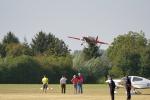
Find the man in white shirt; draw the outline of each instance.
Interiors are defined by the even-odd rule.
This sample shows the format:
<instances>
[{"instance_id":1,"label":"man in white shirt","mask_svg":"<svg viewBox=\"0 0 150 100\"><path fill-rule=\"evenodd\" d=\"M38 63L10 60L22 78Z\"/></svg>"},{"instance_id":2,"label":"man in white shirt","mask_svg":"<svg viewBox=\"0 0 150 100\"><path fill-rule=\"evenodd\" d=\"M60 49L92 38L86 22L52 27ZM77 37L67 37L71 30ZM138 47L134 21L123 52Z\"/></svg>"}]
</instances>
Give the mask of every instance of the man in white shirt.
<instances>
[{"instance_id":1,"label":"man in white shirt","mask_svg":"<svg viewBox=\"0 0 150 100\"><path fill-rule=\"evenodd\" d=\"M62 76L60 80L61 89L61 93L65 94L66 92L66 84L67 78L64 76Z\"/></svg>"}]
</instances>

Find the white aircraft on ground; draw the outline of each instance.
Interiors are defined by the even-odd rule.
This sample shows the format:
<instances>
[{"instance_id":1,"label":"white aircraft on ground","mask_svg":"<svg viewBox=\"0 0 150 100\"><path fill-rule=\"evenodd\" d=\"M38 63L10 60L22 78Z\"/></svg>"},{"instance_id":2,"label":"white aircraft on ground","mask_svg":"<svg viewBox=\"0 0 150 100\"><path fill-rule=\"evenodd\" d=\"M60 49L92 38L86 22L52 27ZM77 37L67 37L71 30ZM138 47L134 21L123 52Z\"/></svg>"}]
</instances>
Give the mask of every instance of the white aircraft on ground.
<instances>
[{"instance_id":1,"label":"white aircraft on ground","mask_svg":"<svg viewBox=\"0 0 150 100\"><path fill-rule=\"evenodd\" d=\"M145 89L150 88L150 80L143 77L135 76L127 76L130 78L132 86L132 93L136 94L140 94L142 93L136 90L137 89ZM115 83L116 87L116 89L121 88L119 87L124 87L125 85L124 84L126 80L126 77L124 77L120 79L113 79ZM106 80L107 84L110 80Z\"/></svg>"}]
</instances>

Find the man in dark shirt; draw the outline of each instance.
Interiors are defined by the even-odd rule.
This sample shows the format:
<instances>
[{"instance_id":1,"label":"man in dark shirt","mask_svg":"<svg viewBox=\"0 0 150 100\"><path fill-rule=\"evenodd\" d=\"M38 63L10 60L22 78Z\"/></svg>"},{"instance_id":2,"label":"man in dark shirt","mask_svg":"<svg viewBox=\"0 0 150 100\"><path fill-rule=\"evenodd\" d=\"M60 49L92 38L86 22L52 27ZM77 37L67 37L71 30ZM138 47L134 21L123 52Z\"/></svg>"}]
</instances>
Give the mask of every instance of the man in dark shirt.
<instances>
[{"instance_id":1,"label":"man in dark shirt","mask_svg":"<svg viewBox=\"0 0 150 100\"><path fill-rule=\"evenodd\" d=\"M110 81L109 82L110 92L111 96L111 100L114 100L114 97L115 85L116 87L115 83L111 77L109 79Z\"/></svg>"},{"instance_id":2,"label":"man in dark shirt","mask_svg":"<svg viewBox=\"0 0 150 100\"><path fill-rule=\"evenodd\" d=\"M127 75L126 79L125 88L126 86L127 96L127 100L131 100L131 92L130 94L131 88L131 81L129 77Z\"/></svg>"}]
</instances>

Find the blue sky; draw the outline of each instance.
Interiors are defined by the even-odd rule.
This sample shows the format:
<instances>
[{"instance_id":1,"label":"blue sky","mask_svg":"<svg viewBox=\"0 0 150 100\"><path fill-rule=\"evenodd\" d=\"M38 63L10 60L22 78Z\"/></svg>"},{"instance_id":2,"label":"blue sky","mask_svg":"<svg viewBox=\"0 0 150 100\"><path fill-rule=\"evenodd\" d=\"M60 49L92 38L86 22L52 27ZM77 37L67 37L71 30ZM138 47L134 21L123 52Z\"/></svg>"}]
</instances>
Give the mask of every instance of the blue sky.
<instances>
[{"instance_id":1,"label":"blue sky","mask_svg":"<svg viewBox=\"0 0 150 100\"><path fill-rule=\"evenodd\" d=\"M133 31L140 32L141 29L145 32L146 38L150 39L150 8L149 3L150 5L150 0L0 0L0 39L10 31L14 32L17 37L18 37L22 42L25 36L30 44L32 38L34 37L36 33L42 30L47 33L51 32L57 37L64 40L67 45L68 45L70 49L75 50L79 50L83 48L80 41L74 40L67 38L67 36L72 36L81 37L84 35L99 36L99 39L111 43L114 38L129 31ZM108 48L108 46L102 45L101 48L104 49Z\"/></svg>"}]
</instances>

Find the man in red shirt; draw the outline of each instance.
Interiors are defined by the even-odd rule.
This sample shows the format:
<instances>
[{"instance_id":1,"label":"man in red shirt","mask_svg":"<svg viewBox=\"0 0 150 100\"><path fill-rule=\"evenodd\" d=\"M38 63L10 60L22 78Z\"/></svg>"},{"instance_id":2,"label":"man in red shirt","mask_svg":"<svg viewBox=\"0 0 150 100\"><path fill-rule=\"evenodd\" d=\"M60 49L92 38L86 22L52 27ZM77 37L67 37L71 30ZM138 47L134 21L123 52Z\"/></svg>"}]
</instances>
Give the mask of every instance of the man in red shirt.
<instances>
[{"instance_id":1,"label":"man in red shirt","mask_svg":"<svg viewBox=\"0 0 150 100\"><path fill-rule=\"evenodd\" d=\"M83 89L82 84L83 86L83 79L84 81L83 77L84 76L80 74L82 73L78 73L78 93L82 93L81 94L83 93Z\"/></svg>"},{"instance_id":2,"label":"man in red shirt","mask_svg":"<svg viewBox=\"0 0 150 100\"><path fill-rule=\"evenodd\" d=\"M75 74L71 80L72 84L73 82L74 88L74 93L77 94L77 89L78 79L76 75Z\"/></svg>"}]
</instances>

